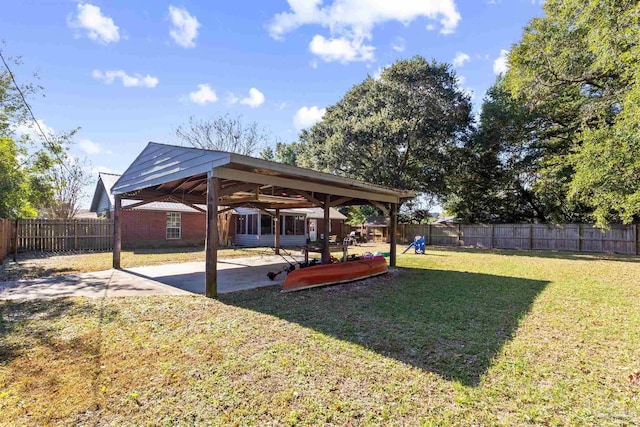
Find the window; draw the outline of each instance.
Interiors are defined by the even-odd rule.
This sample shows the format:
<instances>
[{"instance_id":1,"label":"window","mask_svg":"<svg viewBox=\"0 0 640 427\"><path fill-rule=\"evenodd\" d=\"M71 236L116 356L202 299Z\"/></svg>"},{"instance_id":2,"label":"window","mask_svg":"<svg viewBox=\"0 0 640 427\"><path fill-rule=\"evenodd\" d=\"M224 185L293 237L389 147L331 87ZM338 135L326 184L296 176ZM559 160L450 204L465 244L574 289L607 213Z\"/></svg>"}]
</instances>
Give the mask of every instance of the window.
<instances>
[{"instance_id":1,"label":"window","mask_svg":"<svg viewBox=\"0 0 640 427\"><path fill-rule=\"evenodd\" d=\"M281 227L282 235L305 235L305 216L291 216L287 215L285 216L281 216Z\"/></svg>"},{"instance_id":2,"label":"window","mask_svg":"<svg viewBox=\"0 0 640 427\"><path fill-rule=\"evenodd\" d=\"M305 216L296 216L295 219L295 234L298 235L305 235Z\"/></svg>"},{"instance_id":3,"label":"window","mask_svg":"<svg viewBox=\"0 0 640 427\"><path fill-rule=\"evenodd\" d=\"M236 234L242 235L246 234L246 215L238 215L237 217L236 230Z\"/></svg>"},{"instance_id":4,"label":"window","mask_svg":"<svg viewBox=\"0 0 640 427\"><path fill-rule=\"evenodd\" d=\"M256 214L249 214L251 215L247 215L247 234L250 235L256 235L258 234L257 221L258 215Z\"/></svg>"},{"instance_id":5,"label":"window","mask_svg":"<svg viewBox=\"0 0 640 427\"><path fill-rule=\"evenodd\" d=\"M261 229L260 234L263 235L273 235L274 233L273 229L274 227L274 219L271 215L262 214L261 216L260 223Z\"/></svg>"},{"instance_id":6,"label":"window","mask_svg":"<svg viewBox=\"0 0 640 427\"><path fill-rule=\"evenodd\" d=\"M294 217L292 216L284 216L283 227L283 231L282 235L294 235L295 233L295 226Z\"/></svg>"},{"instance_id":7,"label":"window","mask_svg":"<svg viewBox=\"0 0 640 427\"><path fill-rule=\"evenodd\" d=\"M181 214L178 212L167 212L166 219L167 217L166 235L166 239L181 239Z\"/></svg>"},{"instance_id":8,"label":"window","mask_svg":"<svg viewBox=\"0 0 640 427\"><path fill-rule=\"evenodd\" d=\"M236 230L236 234L245 235L258 235L258 214L249 214L247 215L238 215L237 219Z\"/></svg>"}]
</instances>

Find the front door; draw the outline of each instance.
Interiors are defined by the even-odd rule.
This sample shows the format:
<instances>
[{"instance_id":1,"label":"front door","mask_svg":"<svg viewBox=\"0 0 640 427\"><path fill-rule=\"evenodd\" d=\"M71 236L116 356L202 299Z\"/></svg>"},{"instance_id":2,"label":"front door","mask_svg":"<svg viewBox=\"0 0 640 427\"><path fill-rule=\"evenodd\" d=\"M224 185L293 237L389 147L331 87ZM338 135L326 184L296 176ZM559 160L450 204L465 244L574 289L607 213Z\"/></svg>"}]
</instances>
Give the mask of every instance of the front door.
<instances>
[{"instance_id":1,"label":"front door","mask_svg":"<svg viewBox=\"0 0 640 427\"><path fill-rule=\"evenodd\" d=\"M317 241L317 219L310 219L309 222L309 237L310 241Z\"/></svg>"}]
</instances>

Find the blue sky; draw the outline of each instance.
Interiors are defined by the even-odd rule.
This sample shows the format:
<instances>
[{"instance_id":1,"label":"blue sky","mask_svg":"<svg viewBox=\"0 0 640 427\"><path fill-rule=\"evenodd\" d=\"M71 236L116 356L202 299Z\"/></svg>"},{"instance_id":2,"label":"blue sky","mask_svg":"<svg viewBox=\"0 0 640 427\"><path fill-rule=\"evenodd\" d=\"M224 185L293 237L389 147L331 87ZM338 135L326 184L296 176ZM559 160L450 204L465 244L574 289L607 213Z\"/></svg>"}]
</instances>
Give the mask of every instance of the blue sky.
<instances>
[{"instance_id":1,"label":"blue sky","mask_svg":"<svg viewBox=\"0 0 640 427\"><path fill-rule=\"evenodd\" d=\"M487 88L495 81L496 73L505 68L504 54L519 38L528 20L542 14L540 2L529 0L333 0L205 1L191 0L176 2L150 1L92 0L86 3L60 0L6 2L0 15L0 39L4 40L3 52L8 56L22 56L23 66L13 69L19 81L28 82L37 70L46 96L30 99L35 115L48 127L60 131L80 127L75 153L87 156L96 170L122 172L149 141L177 143L173 130L193 115L202 118L226 113L243 115L246 120L259 122L277 141L294 142L300 129L321 118L324 108L337 102L349 88L396 60L419 55L445 62L455 62L464 87L474 92L473 102L478 107Z\"/></svg>"}]
</instances>

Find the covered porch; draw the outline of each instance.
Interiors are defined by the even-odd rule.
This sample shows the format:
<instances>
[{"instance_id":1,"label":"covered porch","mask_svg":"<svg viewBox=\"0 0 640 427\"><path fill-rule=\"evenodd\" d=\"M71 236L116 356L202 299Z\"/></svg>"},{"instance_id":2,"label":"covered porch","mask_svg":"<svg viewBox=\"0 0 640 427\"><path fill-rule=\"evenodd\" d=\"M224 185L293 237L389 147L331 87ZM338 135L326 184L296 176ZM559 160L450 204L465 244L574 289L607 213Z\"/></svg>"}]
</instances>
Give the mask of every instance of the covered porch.
<instances>
[{"instance_id":1,"label":"covered porch","mask_svg":"<svg viewBox=\"0 0 640 427\"><path fill-rule=\"evenodd\" d=\"M219 243L218 217L237 208L252 208L273 218L274 230L281 230L280 212L287 209L320 207L324 213L323 230L318 231L323 237L322 263L328 263L330 258L330 208L351 205L373 205L390 217L390 266L396 266L396 234L398 205L401 199L413 197L414 193L380 186L334 175L231 153L168 145L150 142L114 185L112 191L115 197L114 224L113 267L120 269L121 233L120 221L123 199L141 200L135 206L158 201L169 201L184 204L207 214L205 283L205 294L210 297L217 296L217 251ZM278 255L281 245L281 233L274 233L273 247ZM206 204L206 210L201 209L197 204Z\"/></svg>"}]
</instances>

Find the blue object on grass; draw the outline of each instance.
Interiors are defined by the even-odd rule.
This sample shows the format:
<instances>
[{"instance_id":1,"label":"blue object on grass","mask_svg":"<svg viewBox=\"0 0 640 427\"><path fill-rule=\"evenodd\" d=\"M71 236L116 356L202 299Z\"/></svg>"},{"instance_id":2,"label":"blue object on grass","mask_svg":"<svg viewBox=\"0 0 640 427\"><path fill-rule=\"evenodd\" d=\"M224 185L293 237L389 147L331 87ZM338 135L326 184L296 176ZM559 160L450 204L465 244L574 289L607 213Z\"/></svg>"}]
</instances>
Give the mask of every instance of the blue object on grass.
<instances>
[{"instance_id":1,"label":"blue object on grass","mask_svg":"<svg viewBox=\"0 0 640 427\"><path fill-rule=\"evenodd\" d=\"M403 252L403 254L413 247L415 252L415 254L424 254L425 252L425 246L426 242L424 236L415 236L413 241Z\"/></svg>"}]
</instances>

